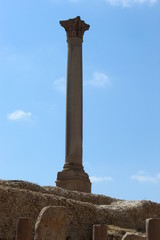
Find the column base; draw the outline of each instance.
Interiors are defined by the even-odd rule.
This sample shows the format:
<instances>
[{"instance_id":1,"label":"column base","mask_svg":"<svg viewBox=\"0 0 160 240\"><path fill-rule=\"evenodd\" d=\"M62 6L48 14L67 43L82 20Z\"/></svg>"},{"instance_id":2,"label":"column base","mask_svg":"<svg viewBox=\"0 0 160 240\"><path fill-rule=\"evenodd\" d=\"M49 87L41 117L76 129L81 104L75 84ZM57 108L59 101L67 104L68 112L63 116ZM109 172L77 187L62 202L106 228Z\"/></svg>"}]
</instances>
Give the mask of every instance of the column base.
<instances>
[{"instance_id":1,"label":"column base","mask_svg":"<svg viewBox=\"0 0 160 240\"><path fill-rule=\"evenodd\" d=\"M64 170L60 172L57 173L57 177L56 186L59 187L69 190L73 190L82 192L91 193L91 182L90 182L88 174L83 171L78 171L74 169L67 169L69 170Z\"/></svg>"}]
</instances>

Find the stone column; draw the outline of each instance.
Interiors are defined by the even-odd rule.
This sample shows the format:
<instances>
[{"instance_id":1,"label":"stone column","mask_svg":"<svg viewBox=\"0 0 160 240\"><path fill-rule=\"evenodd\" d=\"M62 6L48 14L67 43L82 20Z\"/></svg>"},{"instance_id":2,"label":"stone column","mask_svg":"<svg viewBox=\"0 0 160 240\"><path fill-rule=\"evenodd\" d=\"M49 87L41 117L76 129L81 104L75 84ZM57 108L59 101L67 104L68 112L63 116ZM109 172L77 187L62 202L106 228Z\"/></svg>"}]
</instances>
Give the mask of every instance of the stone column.
<instances>
[{"instance_id":1,"label":"stone column","mask_svg":"<svg viewBox=\"0 0 160 240\"><path fill-rule=\"evenodd\" d=\"M92 239L95 240L107 240L107 227L103 224L95 224L97 225L93 225Z\"/></svg>"},{"instance_id":2,"label":"stone column","mask_svg":"<svg viewBox=\"0 0 160 240\"><path fill-rule=\"evenodd\" d=\"M65 28L67 35L68 50L67 69L67 81L66 104L66 135L65 158L65 163L62 172L58 172L57 177L56 186L64 188L70 190L75 190L85 192L91 192L91 184L87 173L84 171L82 163L82 151L83 115L83 96L82 61L82 49L83 35L85 31L89 29L90 26L80 19L80 17L76 17L76 18L65 21L60 21L61 26Z\"/></svg>"},{"instance_id":3,"label":"stone column","mask_svg":"<svg viewBox=\"0 0 160 240\"><path fill-rule=\"evenodd\" d=\"M146 219L146 240L159 240L160 238L160 219L152 218L148 219Z\"/></svg>"},{"instance_id":4,"label":"stone column","mask_svg":"<svg viewBox=\"0 0 160 240\"><path fill-rule=\"evenodd\" d=\"M16 240L32 240L32 223L31 219L27 218L22 218L22 217L18 219L16 233Z\"/></svg>"}]
</instances>

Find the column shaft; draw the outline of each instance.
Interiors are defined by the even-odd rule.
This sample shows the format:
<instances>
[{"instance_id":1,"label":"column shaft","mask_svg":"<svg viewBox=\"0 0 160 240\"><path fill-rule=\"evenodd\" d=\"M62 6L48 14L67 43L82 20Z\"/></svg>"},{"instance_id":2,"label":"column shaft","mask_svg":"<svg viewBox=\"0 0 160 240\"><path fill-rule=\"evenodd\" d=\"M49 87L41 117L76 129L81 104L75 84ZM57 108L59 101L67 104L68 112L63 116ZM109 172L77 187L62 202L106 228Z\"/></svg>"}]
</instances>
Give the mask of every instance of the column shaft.
<instances>
[{"instance_id":1,"label":"column shaft","mask_svg":"<svg viewBox=\"0 0 160 240\"><path fill-rule=\"evenodd\" d=\"M68 40L68 50L67 73L67 83L66 106L66 147L65 164L64 168L82 168L82 112L82 40L78 38L73 38Z\"/></svg>"}]
</instances>

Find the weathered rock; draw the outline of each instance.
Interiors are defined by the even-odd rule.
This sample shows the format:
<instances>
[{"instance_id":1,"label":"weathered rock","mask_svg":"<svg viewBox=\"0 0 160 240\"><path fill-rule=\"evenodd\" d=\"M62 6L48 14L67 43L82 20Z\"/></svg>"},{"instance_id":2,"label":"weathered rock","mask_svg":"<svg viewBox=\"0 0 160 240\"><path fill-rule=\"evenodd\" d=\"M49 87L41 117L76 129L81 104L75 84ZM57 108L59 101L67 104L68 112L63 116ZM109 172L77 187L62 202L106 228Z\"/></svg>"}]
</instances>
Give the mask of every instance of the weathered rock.
<instances>
[{"instance_id":1,"label":"weathered rock","mask_svg":"<svg viewBox=\"0 0 160 240\"><path fill-rule=\"evenodd\" d=\"M65 240L66 238L66 229L67 221L66 208L64 207L57 207L49 206L42 209L39 215L35 225L35 235L34 240Z\"/></svg>"},{"instance_id":2,"label":"weathered rock","mask_svg":"<svg viewBox=\"0 0 160 240\"><path fill-rule=\"evenodd\" d=\"M113 238L113 240L119 240L121 238L117 235L116 234Z\"/></svg>"},{"instance_id":3,"label":"weathered rock","mask_svg":"<svg viewBox=\"0 0 160 240\"><path fill-rule=\"evenodd\" d=\"M16 236L16 240L32 240L32 223L31 219L27 218L19 218L17 223Z\"/></svg>"},{"instance_id":4,"label":"weathered rock","mask_svg":"<svg viewBox=\"0 0 160 240\"><path fill-rule=\"evenodd\" d=\"M151 219L146 219L146 239L149 240L159 240L160 238L160 219L155 219L149 218Z\"/></svg>"},{"instance_id":5,"label":"weathered rock","mask_svg":"<svg viewBox=\"0 0 160 240\"><path fill-rule=\"evenodd\" d=\"M11 187L9 181L0 181L0 239L7 240L11 240L15 239L16 233L16 223L20 216L32 218L31 219L34 225L38 216L43 207L50 206L65 206L67 210L67 236L69 236L73 239L79 240L86 239L84 240L91 239L92 235L92 228L94 224L102 224L113 225L128 229L134 229L138 231L144 231L145 227L145 220L150 217L155 218L160 218L160 204L147 201L128 201L112 200L107 206L107 199L112 199L104 196L89 194L82 194L78 192L75 192L53 188L50 191L48 187L47 190L37 185L21 181L11 182ZM101 201L104 205L99 205ZM106 203L104 203L106 198Z\"/></svg>"},{"instance_id":6,"label":"weathered rock","mask_svg":"<svg viewBox=\"0 0 160 240\"><path fill-rule=\"evenodd\" d=\"M103 224L95 224L97 225L93 225L93 232L92 239L95 240L106 240L107 238L107 227Z\"/></svg>"},{"instance_id":7,"label":"weathered rock","mask_svg":"<svg viewBox=\"0 0 160 240\"><path fill-rule=\"evenodd\" d=\"M41 193L52 194L56 196L60 196L65 198L83 202L87 202L98 205L108 205L118 200L119 199L112 198L107 196L96 194L83 193L81 192L75 191L71 191L63 189L58 187L48 186L42 187L36 184L24 181L18 180L7 180L9 181L0 180L0 185L3 186L20 189L36 192Z\"/></svg>"},{"instance_id":8,"label":"weathered rock","mask_svg":"<svg viewBox=\"0 0 160 240\"><path fill-rule=\"evenodd\" d=\"M126 232L135 233L136 233L138 232L134 229L129 229L121 228L117 226L111 225L107 225L107 239L110 240L121 240L123 236L123 234L124 236Z\"/></svg>"},{"instance_id":9,"label":"weathered rock","mask_svg":"<svg viewBox=\"0 0 160 240\"><path fill-rule=\"evenodd\" d=\"M126 233L122 238L122 240L146 240L146 237L143 235L141 235L137 233Z\"/></svg>"}]
</instances>

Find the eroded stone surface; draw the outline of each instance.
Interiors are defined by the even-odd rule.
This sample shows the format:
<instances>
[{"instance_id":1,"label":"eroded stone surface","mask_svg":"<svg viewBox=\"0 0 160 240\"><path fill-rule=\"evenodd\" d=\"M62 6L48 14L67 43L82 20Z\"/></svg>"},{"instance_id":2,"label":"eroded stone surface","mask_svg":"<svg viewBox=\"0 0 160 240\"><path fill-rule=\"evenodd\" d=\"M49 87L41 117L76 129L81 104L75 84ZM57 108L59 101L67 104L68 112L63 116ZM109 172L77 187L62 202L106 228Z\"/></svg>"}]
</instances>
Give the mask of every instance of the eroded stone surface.
<instances>
[{"instance_id":1,"label":"eroded stone surface","mask_svg":"<svg viewBox=\"0 0 160 240\"><path fill-rule=\"evenodd\" d=\"M149 240L160 240L160 219L156 219L150 218L151 219L146 219L146 239Z\"/></svg>"},{"instance_id":2,"label":"eroded stone surface","mask_svg":"<svg viewBox=\"0 0 160 240\"><path fill-rule=\"evenodd\" d=\"M19 218L17 223L16 236L16 240L32 240L32 223L31 219L27 218Z\"/></svg>"},{"instance_id":3,"label":"eroded stone surface","mask_svg":"<svg viewBox=\"0 0 160 240\"><path fill-rule=\"evenodd\" d=\"M67 221L66 208L64 207L57 207L50 206L43 208L40 213L36 222L35 229L35 235L34 240L65 240L66 238L66 225Z\"/></svg>"},{"instance_id":4,"label":"eroded stone surface","mask_svg":"<svg viewBox=\"0 0 160 240\"><path fill-rule=\"evenodd\" d=\"M137 233L126 233L122 238L122 240L146 240L146 237L143 235L141 235Z\"/></svg>"}]
</instances>

